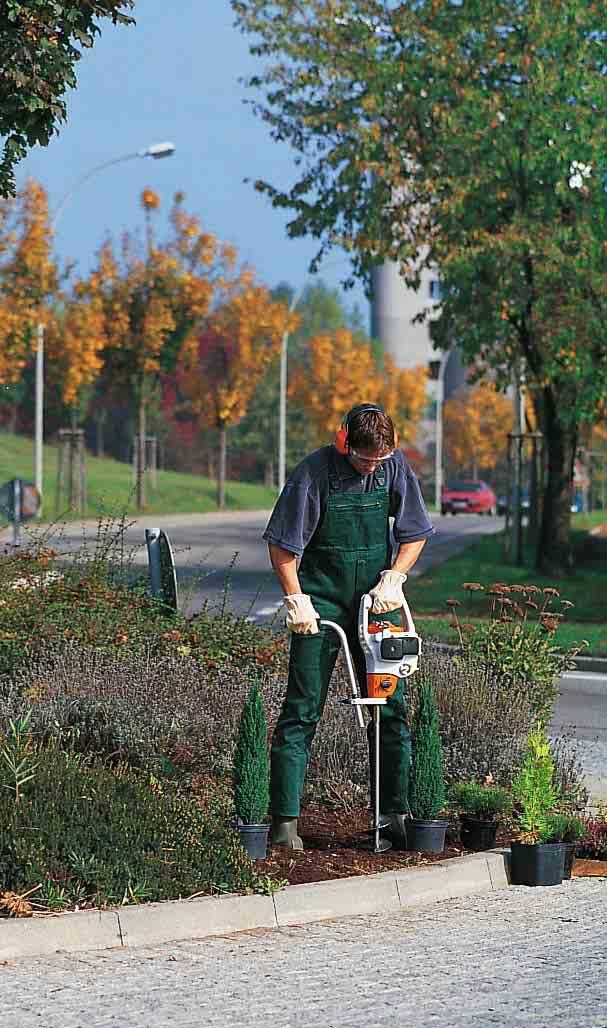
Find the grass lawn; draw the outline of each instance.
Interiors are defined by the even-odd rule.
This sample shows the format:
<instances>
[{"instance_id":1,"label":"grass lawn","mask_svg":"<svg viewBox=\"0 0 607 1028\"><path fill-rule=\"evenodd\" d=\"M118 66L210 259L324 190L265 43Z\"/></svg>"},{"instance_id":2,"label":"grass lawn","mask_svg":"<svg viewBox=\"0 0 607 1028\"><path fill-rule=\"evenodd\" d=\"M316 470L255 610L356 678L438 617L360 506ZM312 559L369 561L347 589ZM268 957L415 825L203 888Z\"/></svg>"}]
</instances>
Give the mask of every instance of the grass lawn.
<instances>
[{"instance_id":1,"label":"grass lawn","mask_svg":"<svg viewBox=\"0 0 607 1028\"><path fill-rule=\"evenodd\" d=\"M458 612L459 618L473 624L488 614L488 598L484 592L469 592L462 589L463 582L479 582L485 586L495 582L514 584L533 584L543 588L549 586L559 589L562 597L574 603L569 616L557 633L556 643L564 647L586 638L591 644L586 652L595 655L607 655L607 540L592 539L590 547L587 532L583 530L587 518L574 518L574 544L576 555L574 573L560 582L537 574L529 567L517 567L503 562L502 536L488 536L470 548L417 578L411 578L407 585L407 595L421 634L441 641L456 643L456 633L451 629L445 601L451 597L461 602ZM593 524L600 523L600 519L593 518Z\"/></svg>"},{"instance_id":2,"label":"grass lawn","mask_svg":"<svg viewBox=\"0 0 607 1028\"><path fill-rule=\"evenodd\" d=\"M89 517L95 517L103 512L135 514L136 510L131 466L109 458L101 459L87 455L86 466L88 499L85 514ZM216 484L207 478L170 471L158 471L158 486L154 491L148 483L148 502L145 513L153 514L211 512L216 510ZM0 486L16 476L32 481L34 476L34 447L32 438L0 432ZM261 485L228 481L226 485L226 509L271 509L276 499L276 492ZM45 445L43 463L44 470L43 487L45 501L42 515L47 519L54 516L69 517L64 510L55 511L55 498L58 448Z\"/></svg>"}]
</instances>

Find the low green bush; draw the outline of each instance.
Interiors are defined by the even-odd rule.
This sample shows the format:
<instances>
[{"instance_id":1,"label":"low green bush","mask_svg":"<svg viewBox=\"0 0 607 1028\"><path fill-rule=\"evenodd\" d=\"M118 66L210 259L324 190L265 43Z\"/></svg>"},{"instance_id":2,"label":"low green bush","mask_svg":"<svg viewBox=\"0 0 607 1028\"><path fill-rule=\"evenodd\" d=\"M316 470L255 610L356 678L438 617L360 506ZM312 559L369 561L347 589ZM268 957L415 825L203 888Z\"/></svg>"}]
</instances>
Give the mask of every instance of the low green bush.
<instances>
[{"instance_id":1,"label":"low green bush","mask_svg":"<svg viewBox=\"0 0 607 1028\"><path fill-rule=\"evenodd\" d=\"M547 841L553 843L559 842L570 843L575 843L582 839L586 833L586 828L584 822L580 817L565 811L555 811L549 815L548 822L550 834Z\"/></svg>"},{"instance_id":2,"label":"low green bush","mask_svg":"<svg viewBox=\"0 0 607 1028\"><path fill-rule=\"evenodd\" d=\"M39 548L0 558L0 680L12 677L37 660L39 654L50 647L59 648L69 641L89 650L122 656L127 653L190 657L202 667L236 667L250 671L275 665L285 647L268 628L257 626L225 610L213 615L206 609L189 619L147 595L146 581L135 582L121 564L112 562L105 553L71 565L59 564L56 553Z\"/></svg>"},{"instance_id":3,"label":"low green bush","mask_svg":"<svg viewBox=\"0 0 607 1028\"><path fill-rule=\"evenodd\" d=\"M227 810L211 809L204 812L193 802L153 780L145 781L124 766L110 770L100 763L50 747L36 751L34 773L17 800L11 788L0 788L0 890L22 894L38 886L31 898L48 906L105 906L148 900L174 899L199 894L249 891L257 887L254 872L232 829L228 827Z\"/></svg>"},{"instance_id":4,"label":"low green bush","mask_svg":"<svg viewBox=\"0 0 607 1028\"><path fill-rule=\"evenodd\" d=\"M462 813L483 820L493 820L499 815L503 815L511 811L512 805L512 799L507 790L496 786L474 782L462 782L454 784L450 792L450 799Z\"/></svg>"}]
</instances>

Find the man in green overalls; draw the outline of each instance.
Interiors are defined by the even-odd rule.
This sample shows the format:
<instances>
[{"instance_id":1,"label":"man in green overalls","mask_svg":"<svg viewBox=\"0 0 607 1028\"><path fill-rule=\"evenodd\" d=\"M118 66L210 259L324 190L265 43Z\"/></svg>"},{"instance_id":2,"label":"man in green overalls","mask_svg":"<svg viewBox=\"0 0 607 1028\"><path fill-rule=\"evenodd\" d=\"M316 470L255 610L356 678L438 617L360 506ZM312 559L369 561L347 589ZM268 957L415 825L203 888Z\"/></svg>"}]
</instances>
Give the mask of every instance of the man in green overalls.
<instances>
[{"instance_id":1,"label":"man in green overalls","mask_svg":"<svg viewBox=\"0 0 607 1028\"><path fill-rule=\"evenodd\" d=\"M271 769L272 843L296 849L303 848L297 829L301 795L314 734L324 708L330 679L340 647L336 632L318 625L319 618L332 620L345 629L361 686L365 683L365 660L357 638L358 606L364 592L373 595L373 611L388 617L401 606L403 585L433 529L416 478L398 448L392 421L377 405L366 403L351 408L333 444L312 453L295 468L278 500L263 537L269 544L270 558L285 595L287 626L292 633L287 692L272 742ZM396 691L381 710L381 753L380 808L391 824L390 832L394 845L404 845L403 818L407 810L410 739L406 721L404 680L400 680ZM394 558L389 521L393 517Z\"/></svg>"}]
</instances>

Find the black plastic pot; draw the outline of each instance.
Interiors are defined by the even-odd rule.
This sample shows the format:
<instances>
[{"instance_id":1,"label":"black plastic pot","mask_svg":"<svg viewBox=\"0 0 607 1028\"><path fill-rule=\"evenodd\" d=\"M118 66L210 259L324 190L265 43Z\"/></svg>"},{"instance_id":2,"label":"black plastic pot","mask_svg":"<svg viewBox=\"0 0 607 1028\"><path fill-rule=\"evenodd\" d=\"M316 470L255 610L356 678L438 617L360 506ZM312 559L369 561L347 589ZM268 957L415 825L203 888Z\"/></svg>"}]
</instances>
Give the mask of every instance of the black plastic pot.
<instances>
[{"instance_id":1,"label":"black plastic pot","mask_svg":"<svg viewBox=\"0 0 607 1028\"><path fill-rule=\"evenodd\" d=\"M497 821L479 819L468 815L461 815L460 839L462 844L466 849L477 851L484 851L494 848L496 843Z\"/></svg>"},{"instance_id":2,"label":"black plastic pot","mask_svg":"<svg viewBox=\"0 0 607 1028\"><path fill-rule=\"evenodd\" d=\"M563 844L565 851L563 880L570 880L572 875L572 869L576 853L577 843L565 842Z\"/></svg>"},{"instance_id":3,"label":"black plastic pot","mask_svg":"<svg viewBox=\"0 0 607 1028\"><path fill-rule=\"evenodd\" d=\"M540 844L530 845L515 842L511 842L511 883L515 885L542 886L551 886L561 884L563 879L565 855L565 845L561 843Z\"/></svg>"},{"instance_id":4,"label":"black plastic pot","mask_svg":"<svg viewBox=\"0 0 607 1028\"><path fill-rule=\"evenodd\" d=\"M413 818L405 821L407 845L408 850L437 853L442 852L445 847L445 836L449 821L441 819L428 820Z\"/></svg>"},{"instance_id":5,"label":"black plastic pot","mask_svg":"<svg viewBox=\"0 0 607 1028\"><path fill-rule=\"evenodd\" d=\"M235 826L240 836L241 843L249 856L253 860L265 860L267 856L268 837L270 829L270 824L246 824L242 823Z\"/></svg>"}]
</instances>

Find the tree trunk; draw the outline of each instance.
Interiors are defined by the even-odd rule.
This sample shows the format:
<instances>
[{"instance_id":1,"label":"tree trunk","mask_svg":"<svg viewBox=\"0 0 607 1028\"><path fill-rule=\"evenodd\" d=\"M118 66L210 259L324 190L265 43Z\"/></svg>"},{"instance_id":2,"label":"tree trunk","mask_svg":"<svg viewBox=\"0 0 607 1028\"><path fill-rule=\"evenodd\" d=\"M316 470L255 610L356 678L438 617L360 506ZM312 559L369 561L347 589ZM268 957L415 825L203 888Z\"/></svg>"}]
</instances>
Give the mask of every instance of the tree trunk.
<instances>
[{"instance_id":1,"label":"tree trunk","mask_svg":"<svg viewBox=\"0 0 607 1028\"><path fill-rule=\"evenodd\" d=\"M8 432L12 434L16 434L17 430L18 416L18 410L19 404L16 402L10 404L9 411L10 411L9 418L7 425Z\"/></svg>"},{"instance_id":2,"label":"tree trunk","mask_svg":"<svg viewBox=\"0 0 607 1028\"><path fill-rule=\"evenodd\" d=\"M94 416L95 428L95 442L96 456L102 458L105 456L104 443L104 425L106 418L106 412L104 409L100 409Z\"/></svg>"},{"instance_id":3,"label":"tree trunk","mask_svg":"<svg viewBox=\"0 0 607 1028\"><path fill-rule=\"evenodd\" d=\"M225 509L225 488L227 455L227 429L225 424L221 424L219 428L219 461L217 485L218 486L217 495L217 503L220 510Z\"/></svg>"},{"instance_id":4,"label":"tree trunk","mask_svg":"<svg viewBox=\"0 0 607 1028\"><path fill-rule=\"evenodd\" d=\"M545 489L541 524L536 555L537 570L556 576L569 573L573 564L570 539L571 511L571 492L577 441L577 428L573 422L565 421L560 412L570 410L571 402L567 395L559 396L555 389L545 388L542 397L545 448L547 459L547 479Z\"/></svg>"},{"instance_id":5,"label":"tree trunk","mask_svg":"<svg viewBox=\"0 0 607 1028\"><path fill-rule=\"evenodd\" d=\"M275 488L274 463L271 459L266 461L265 465L264 478L264 483L267 487L271 488Z\"/></svg>"},{"instance_id":6,"label":"tree trunk","mask_svg":"<svg viewBox=\"0 0 607 1028\"><path fill-rule=\"evenodd\" d=\"M146 441L146 409L144 384L142 380L140 387L138 418L138 442L137 465L136 492L136 501L138 510L143 510L146 504L145 485Z\"/></svg>"}]
</instances>

